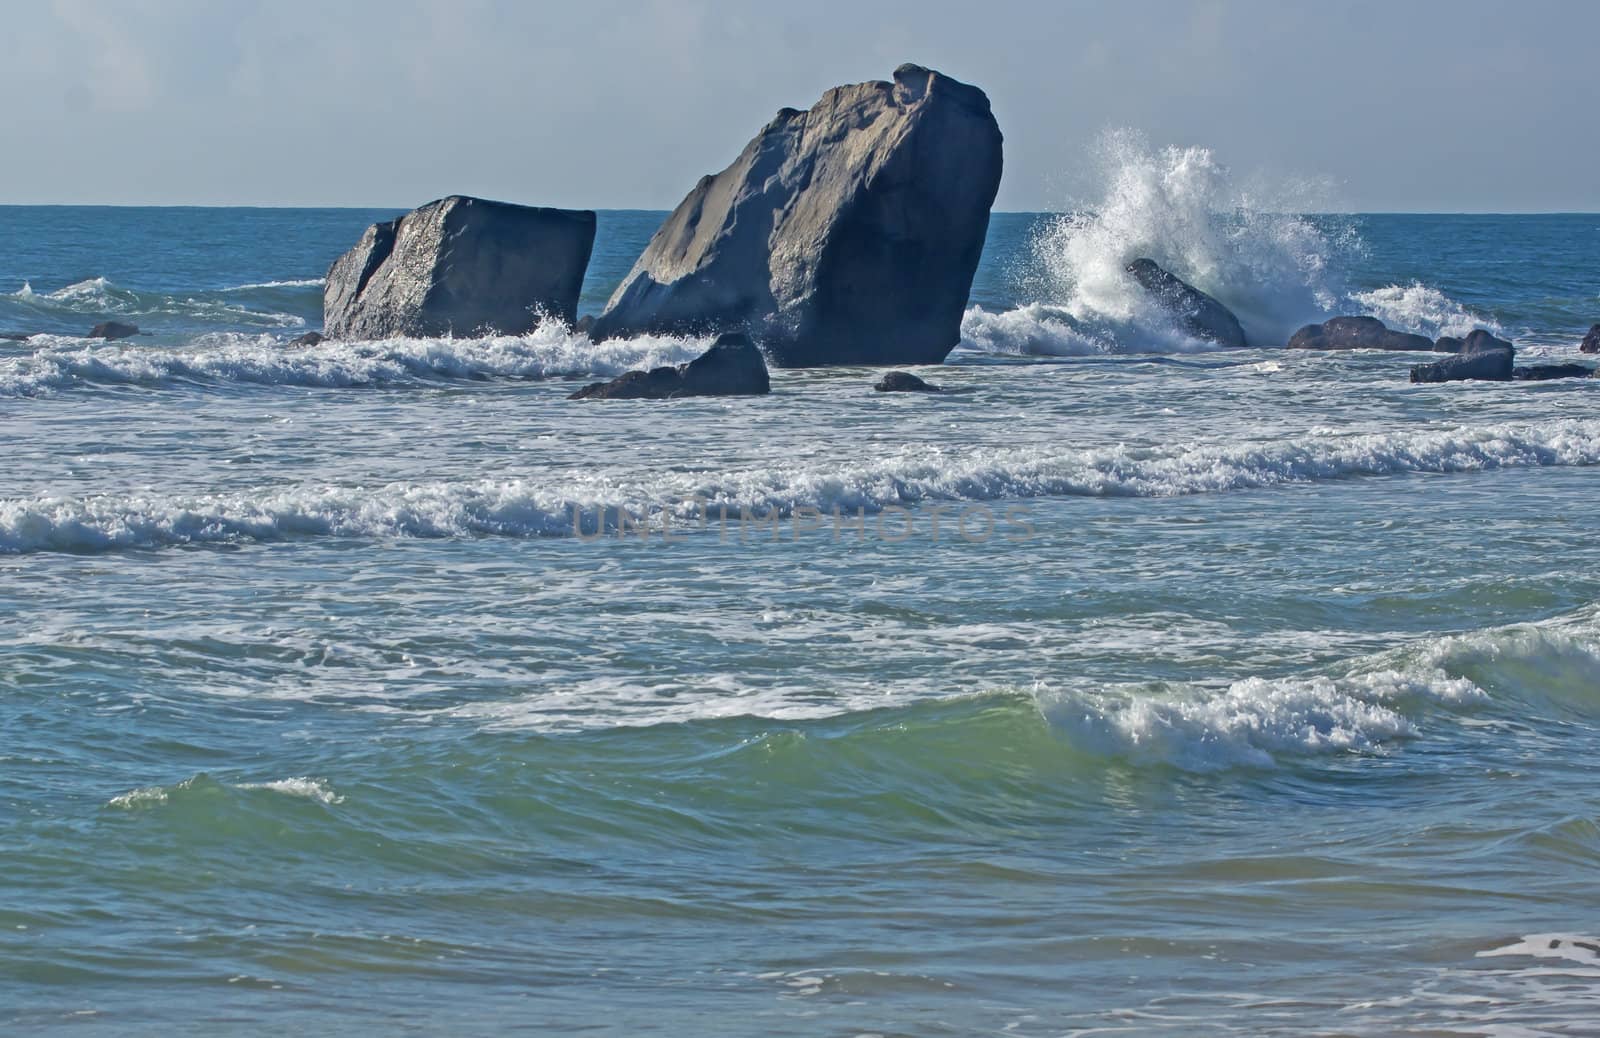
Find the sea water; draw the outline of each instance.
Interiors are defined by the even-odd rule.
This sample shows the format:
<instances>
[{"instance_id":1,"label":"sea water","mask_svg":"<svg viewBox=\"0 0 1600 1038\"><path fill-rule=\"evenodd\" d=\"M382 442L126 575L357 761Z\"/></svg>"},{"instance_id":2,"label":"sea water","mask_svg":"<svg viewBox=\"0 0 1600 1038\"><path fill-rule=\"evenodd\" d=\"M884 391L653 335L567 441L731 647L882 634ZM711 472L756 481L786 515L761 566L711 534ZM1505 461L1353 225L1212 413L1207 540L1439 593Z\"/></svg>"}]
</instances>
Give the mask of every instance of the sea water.
<instances>
[{"instance_id":1,"label":"sea water","mask_svg":"<svg viewBox=\"0 0 1600 1038\"><path fill-rule=\"evenodd\" d=\"M1409 385L1406 355L1276 349L1300 322L1355 311L1431 336L1485 327L1517 341L1522 357L1568 359L1600 310L1600 216L1302 216L1245 199L1205 151L1144 149L1115 141L1102 196L1063 214L996 214L957 351L920 375L959 394L876 395L871 369L776 371L768 398L568 403L582 381L695 356L707 341L657 336L598 345L553 323L524 336L282 346L320 323L321 273L383 211L0 208L0 329L47 333L0 349L0 1028L117 1034L593 1032L639 1034L1584 1034L1600 1016L1600 802L1593 763L1600 752L1600 383ZM1233 306L1258 349L1221 353L1183 336L1117 272L1147 254ZM581 310L598 311L663 214L604 211ZM112 317L150 333L112 344L82 337Z\"/></svg>"}]
</instances>

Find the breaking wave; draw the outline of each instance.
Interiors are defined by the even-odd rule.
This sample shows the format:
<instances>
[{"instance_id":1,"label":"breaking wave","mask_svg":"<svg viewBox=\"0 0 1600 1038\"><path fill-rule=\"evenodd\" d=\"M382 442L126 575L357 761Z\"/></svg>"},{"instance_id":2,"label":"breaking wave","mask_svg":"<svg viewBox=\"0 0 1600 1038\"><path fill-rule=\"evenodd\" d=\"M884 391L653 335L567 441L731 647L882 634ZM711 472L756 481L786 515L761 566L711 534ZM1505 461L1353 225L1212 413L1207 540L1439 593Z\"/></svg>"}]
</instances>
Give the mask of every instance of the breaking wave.
<instances>
[{"instance_id":1,"label":"breaking wave","mask_svg":"<svg viewBox=\"0 0 1600 1038\"><path fill-rule=\"evenodd\" d=\"M305 316L227 297L247 290L282 289L321 282L289 282L242 286L217 292L200 291L178 294L139 291L117 285L103 277L94 277L48 292L38 292L27 282L17 291L1 297L7 304L7 323L25 323L34 319L58 324L95 323L109 317L177 324L187 328L199 325L256 328L303 328L309 323ZM265 302L292 305L294 300L273 298Z\"/></svg>"},{"instance_id":2,"label":"breaking wave","mask_svg":"<svg viewBox=\"0 0 1600 1038\"><path fill-rule=\"evenodd\" d=\"M703 508L791 518L806 511L878 514L888 508L930 503L1073 496L1163 497L1417 472L1450 473L1533 466L1600 465L1600 420L1567 419L1525 424L1472 425L1381 434L1316 433L1278 441L1135 448L1122 445L1090 449L909 447L873 460L770 465L729 472L667 472L637 477L575 471L534 478L424 483L394 483L380 487L287 487L199 494L138 493L89 496L53 495L0 501L0 552L93 551L216 542L267 541L300 536L394 537L563 536L620 523L619 509L689 524Z\"/></svg>"}]
</instances>

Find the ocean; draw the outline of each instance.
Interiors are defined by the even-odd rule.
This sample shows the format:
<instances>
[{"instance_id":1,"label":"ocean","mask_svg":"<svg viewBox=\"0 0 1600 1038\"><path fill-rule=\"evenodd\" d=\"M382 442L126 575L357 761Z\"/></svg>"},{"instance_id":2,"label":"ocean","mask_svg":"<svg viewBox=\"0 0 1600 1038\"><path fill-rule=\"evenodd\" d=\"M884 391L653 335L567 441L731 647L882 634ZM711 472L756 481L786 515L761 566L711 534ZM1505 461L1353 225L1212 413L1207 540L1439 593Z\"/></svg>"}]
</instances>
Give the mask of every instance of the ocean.
<instances>
[{"instance_id":1,"label":"ocean","mask_svg":"<svg viewBox=\"0 0 1600 1038\"><path fill-rule=\"evenodd\" d=\"M1570 358L1600 311L1600 215L1294 215L1224 206L1181 183L1194 165L1152 157L1075 215L996 214L957 352L917 374L961 393L876 395L872 369L774 371L771 397L647 402L567 402L582 381L696 356L706 341L660 337L598 345L553 324L524 337L282 346L320 323L321 274L385 210L0 208L0 329L49 333L0 350L0 1031L137 1035L579 1032L634 1035L1581 1034L1600 1020L1600 801L1593 775L1600 744L1600 383L1409 385L1410 355L1271 349L1318 314L1361 312L1430 336L1486 327L1519 343L1519 358ZM1234 307L1260 350L1212 352L1162 322L1116 273L1133 254L1152 255ZM604 211L581 312L598 310L664 214ZM150 333L112 344L81 337L108 317Z\"/></svg>"}]
</instances>

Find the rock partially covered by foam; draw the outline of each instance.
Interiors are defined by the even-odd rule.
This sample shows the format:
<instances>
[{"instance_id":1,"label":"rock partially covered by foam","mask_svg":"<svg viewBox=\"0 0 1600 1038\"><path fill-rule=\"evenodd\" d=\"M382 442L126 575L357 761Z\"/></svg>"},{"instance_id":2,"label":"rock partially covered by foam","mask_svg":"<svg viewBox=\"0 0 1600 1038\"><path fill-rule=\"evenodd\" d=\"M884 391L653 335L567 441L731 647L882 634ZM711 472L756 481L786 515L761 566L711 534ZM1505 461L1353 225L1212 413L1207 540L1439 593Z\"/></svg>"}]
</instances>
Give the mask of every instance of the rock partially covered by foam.
<instances>
[{"instance_id":1,"label":"rock partially covered by foam","mask_svg":"<svg viewBox=\"0 0 1600 1038\"><path fill-rule=\"evenodd\" d=\"M725 171L703 178L671 214L612 297L593 329L596 340L645 333L701 334L742 330L758 339L777 366L937 364L955 347L1001 174L1002 136L984 92L926 68L903 64L889 81L832 88L809 111L781 110Z\"/></svg>"},{"instance_id":2,"label":"rock partially covered by foam","mask_svg":"<svg viewBox=\"0 0 1600 1038\"><path fill-rule=\"evenodd\" d=\"M1423 336L1392 330L1377 319L1369 316L1342 316L1331 318L1319 324L1308 325L1296 331L1287 344L1288 349L1333 350L1348 350L1365 349L1399 351L1432 351L1435 347L1433 341Z\"/></svg>"},{"instance_id":3,"label":"rock partially covered by foam","mask_svg":"<svg viewBox=\"0 0 1600 1038\"><path fill-rule=\"evenodd\" d=\"M591 384L571 394L568 399L672 399L701 396L763 395L770 392L770 377L760 350L743 333L725 333L700 357L679 366L664 366L645 371L630 371L610 381Z\"/></svg>"},{"instance_id":4,"label":"rock partially covered by foam","mask_svg":"<svg viewBox=\"0 0 1600 1038\"><path fill-rule=\"evenodd\" d=\"M488 333L520 334L531 330L544 315L572 322L593 244L597 219L593 212L522 206L452 195L424 206L395 220L370 226L355 247L335 260L326 278L324 297L324 334L333 339L464 336Z\"/></svg>"},{"instance_id":5,"label":"rock partially covered by foam","mask_svg":"<svg viewBox=\"0 0 1600 1038\"><path fill-rule=\"evenodd\" d=\"M88 334L88 338L112 341L130 337L140 334L140 330L137 325L116 321L107 321L95 325Z\"/></svg>"},{"instance_id":6,"label":"rock partially covered by foam","mask_svg":"<svg viewBox=\"0 0 1600 1038\"><path fill-rule=\"evenodd\" d=\"M1431 364L1412 367L1410 374L1411 383L1436 383L1471 380L1494 381L1511 381L1514 376L1515 346L1480 329L1469 335L1464 341L1460 352L1456 355Z\"/></svg>"},{"instance_id":7,"label":"rock partially covered by foam","mask_svg":"<svg viewBox=\"0 0 1600 1038\"><path fill-rule=\"evenodd\" d=\"M1162 308L1172 314L1186 334L1229 348L1243 348L1247 345L1242 327L1234 314L1213 297L1193 287L1147 258L1138 258L1124 268Z\"/></svg>"},{"instance_id":8,"label":"rock partially covered by foam","mask_svg":"<svg viewBox=\"0 0 1600 1038\"><path fill-rule=\"evenodd\" d=\"M1594 324L1587 333L1580 346L1580 352L1587 353L1600 353L1600 324Z\"/></svg>"}]
</instances>

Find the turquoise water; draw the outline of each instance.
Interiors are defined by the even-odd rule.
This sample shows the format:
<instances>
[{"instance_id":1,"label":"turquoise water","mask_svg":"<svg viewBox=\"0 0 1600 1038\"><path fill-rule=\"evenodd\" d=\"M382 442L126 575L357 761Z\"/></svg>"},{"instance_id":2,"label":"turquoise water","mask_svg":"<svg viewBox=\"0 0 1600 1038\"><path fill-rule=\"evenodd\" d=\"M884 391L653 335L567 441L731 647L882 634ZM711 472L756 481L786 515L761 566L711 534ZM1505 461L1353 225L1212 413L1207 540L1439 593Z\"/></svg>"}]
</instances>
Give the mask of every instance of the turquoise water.
<instances>
[{"instance_id":1,"label":"turquoise water","mask_svg":"<svg viewBox=\"0 0 1600 1038\"><path fill-rule=\"evenodd\" d=\"M1233 304L1259 342L1318 313L1360 308L1421 332L1492 326L1532 356L1567 357L1600 311L1600 217L1357 216L1295 219L1251 212L1139 225L1110 200L1076 222L1026 213L997 215L959 350L924 377L971 392L933 398L874 395L868 369L775 372L770 398L588 405L565 401L576 380L696 354L705 343L665 338L596 345L556 327L518 338L280 346L319 321L321 270L382 211L0 209L0 328L51 333L0 352L0 822L0 1025L6 1032L835 1034L1314 1033L1580 1034L1600 1015L1599 822L1592 763L1600 749L1599 385L1409 385L1401 354L1208 353L1142 312L1104 273L1130 249L1153 254ZM605 212L583 310L598 309L662 214ZM109 345L78 338L105 317L130 318L152 334ZM778 522L701 521L695 500ZM646 519L649 536L618 528L619 508Z\"/></svg>"}]
</instances>

